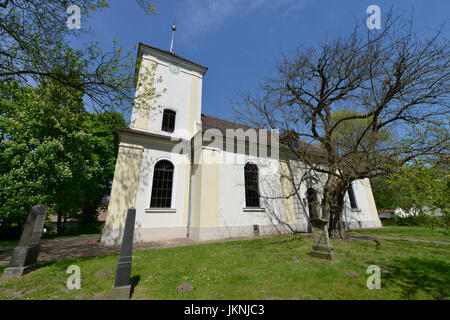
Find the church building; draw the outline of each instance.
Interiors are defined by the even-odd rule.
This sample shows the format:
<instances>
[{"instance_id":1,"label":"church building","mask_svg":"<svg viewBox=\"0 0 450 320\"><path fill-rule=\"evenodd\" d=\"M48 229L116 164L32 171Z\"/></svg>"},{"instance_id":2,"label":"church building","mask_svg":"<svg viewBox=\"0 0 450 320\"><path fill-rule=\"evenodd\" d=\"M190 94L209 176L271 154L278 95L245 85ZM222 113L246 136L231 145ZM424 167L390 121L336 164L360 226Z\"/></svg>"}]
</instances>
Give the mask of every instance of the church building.
<instances>
[{"instance_id":1,"label":"church building","mask_svg":"<svg viewBox=\"0 0 450 320\"><path fill-rule=\"evenodd\" d=\"M155 79L162 79L151 84L162 93L157 99L158 110L151 112L141 112L134 108L132 113L130 127L117 129L118 143L118 154L106 220L101 239L101 245L120 245L128 208L136 208L136 216L134 242L143 242L187 238L198 241L215 240L238 237L252 237L274 234L290 234L296 232L311 232L310 216L321 216L320 208L321 194L327 176L310 172L295 160L288 150L272 138L277 134L269 132L263 140L260 130L256 130L258 140L254 143L237 135L229 139L228 132L246 133L253 129L248 126L202 114L202 83L208 68L176 55L172 50L166 51L140 43L137 57L142 60L138 76L142 79L148 70L153 70ZM344 224L349 229L381 227L369 180L365 179L353 182L345 197ZM306 149L314 156L320 157L323 151L309 144ZM257 147L258 153L249 152L253 145ZM297 144L300 148L306 144L298 139ZM237 144L230 149L225 146Z\"/></svg>"}]
</instances>

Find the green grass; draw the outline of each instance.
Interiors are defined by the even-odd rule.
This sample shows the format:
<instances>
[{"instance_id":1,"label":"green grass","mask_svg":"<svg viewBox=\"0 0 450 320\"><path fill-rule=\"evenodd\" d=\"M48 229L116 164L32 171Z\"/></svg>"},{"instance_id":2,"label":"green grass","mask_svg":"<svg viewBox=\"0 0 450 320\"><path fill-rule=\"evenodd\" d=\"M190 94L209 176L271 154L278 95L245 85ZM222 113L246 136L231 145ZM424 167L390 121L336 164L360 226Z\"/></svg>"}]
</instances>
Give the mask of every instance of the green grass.
<instances>
[{"instance_id":1,"label":"green grass","mask_svg":"<svg viewBox=\"0 0 450 320\"><path fill-rule=\"evenodd\" d=\"M41 241L45 241L59 239L77 238L90 237L99 237L102 235L100 234L81 234L83 235L72 236L60 236L54 237L42 238ZM0 251L2 247L18 246L17 245L19 241L17 240L13 240L15 241L0 241Z\"/></svg>"},{"instance_id":2,"label":"green grass","mask_svg":"<svg viewBox=\"0 0 450 320\"><path fill-rule=\"evenodd\" d=\"M311 257L307 254L312 245L312 237L280 236L281 237L209 244L135 252L133 256L132 281L135 286L133 299L354 299L450 299L450 249L448 245L397 240L379 240L379 246L373 241L343 240L333 242L339 259L332 262ZM19 279L0 278L0 299L91 299L96 295L107 297L113 284L118 254L87 258L71 259L39 263L39 269ZM368 275L366 271L369 265L377 265L391 273L381 273L381 289L369 290L366 286ZM73 263L81 268L81 290L67 290L66 283L68 276L65 271ZM184 283L191 283L195 290L180 295L175 288ZM99 278L94 275L101 270L112 270L111 274ZM347 275L349 271L359 273L354 277Z\"/></svg>"},{"instance_id":3,"label":"green grass","mask_svg":"<svg viewBox=\"0 0 450 320\"><path fill-rule=\"evenodd\" d=\"M415 226L384 226L383 228L375 229L368 229L353 231L351 233L365 234L369 235L390 236L398 237L403 238L413 238L427 240L434 240L445 241L450 242L450 233L449 229L441 228L435 228Z\"/></svg>"}]
</instances>

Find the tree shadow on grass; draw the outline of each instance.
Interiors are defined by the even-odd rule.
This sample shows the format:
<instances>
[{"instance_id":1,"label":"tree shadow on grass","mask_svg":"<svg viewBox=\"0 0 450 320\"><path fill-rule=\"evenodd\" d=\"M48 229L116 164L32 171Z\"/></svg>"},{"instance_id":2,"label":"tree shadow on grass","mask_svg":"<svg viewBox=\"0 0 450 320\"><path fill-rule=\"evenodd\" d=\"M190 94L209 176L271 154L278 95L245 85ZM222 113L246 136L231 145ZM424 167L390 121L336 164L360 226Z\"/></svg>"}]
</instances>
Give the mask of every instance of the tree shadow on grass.
<instances>
[{"instance_id":1,"label":"tree shadow on grass","mask_svg":"<svg viewBox=\"0 0 450 320\"><path fill-rule=\"evenodd\" d=\"M269 241L259 242L250 242L251 240L247 243L245 244L254 248L260 248L270 246L290 245L291 244L304 243L305 237L303 236L298 236L292 235L288 238L283 238L275 237L272 239L267 240ZM259 239L263 239L265 238L261 238Z\"/></svg>"},{"instance_id":2,"label":"tree shadow on grass","mask_svg":"<svg viewBox=\"0 0 450 320\"><path fill-rule=\"evenodd\" d=\"M426 293L435 299L450 299L450 264L444 261L428 260L416 258L408 258L406 259L397 259L388 267L391 274L389 277L390 284L398 286L402 291L401 296L406 299L414 299L417 293L421 291Z\"/></svg>"}]
</instances>

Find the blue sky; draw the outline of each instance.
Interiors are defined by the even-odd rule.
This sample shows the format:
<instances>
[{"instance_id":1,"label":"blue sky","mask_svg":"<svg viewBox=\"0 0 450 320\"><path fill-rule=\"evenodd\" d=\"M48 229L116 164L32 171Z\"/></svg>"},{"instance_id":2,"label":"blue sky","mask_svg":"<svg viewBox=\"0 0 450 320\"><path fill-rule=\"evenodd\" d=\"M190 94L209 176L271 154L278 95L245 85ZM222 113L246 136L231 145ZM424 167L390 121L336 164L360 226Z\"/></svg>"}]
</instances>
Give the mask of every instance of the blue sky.
<instances>
[{"instance_id":1,"label":"blue sky","mask_svg":"<svg viewBox=\"0 0 450 320\"><path fill-rule=\"evenodd\" d=\"M175 39L175 52L181 56L209 67L203 83L203 113L233 120L229 99L235 97L238 89L251 90L256 88L259 80L274 73L276 62L281 58L281 52L289 54L299 45L312 45L326 36L330 37L342 33L348 33L356 19L363 23L369 15L365 11L370 4L380 5L382 16L393 6L396 12L405 11L409 14L414 7L414 27L421 35L438 28L440 24L449 19L450 0L398 0L394 1L336 0L323 1L305 0L153 0L158 14L154 16L147 16L134 0L112 0L110 8L94 14L89 21L89 25L95 33L95 39L105 48L109 48L115 37L126 50L132 50L134 44L141 42L164 49L169 50L171 35L171 25L175 17L178 30ZM449 36L448 27L444 35Z\"/></svg>"}]
</instances>

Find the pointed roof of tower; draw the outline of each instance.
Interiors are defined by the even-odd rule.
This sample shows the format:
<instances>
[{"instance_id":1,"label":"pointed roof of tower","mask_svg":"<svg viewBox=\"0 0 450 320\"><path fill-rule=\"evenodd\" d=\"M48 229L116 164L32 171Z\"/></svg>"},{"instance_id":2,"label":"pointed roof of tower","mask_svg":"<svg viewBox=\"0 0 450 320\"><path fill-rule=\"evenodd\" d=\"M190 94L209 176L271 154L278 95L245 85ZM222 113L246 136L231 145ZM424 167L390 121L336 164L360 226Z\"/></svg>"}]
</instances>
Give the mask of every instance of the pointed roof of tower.
<instances>
[{"instance_id":1,"label":"pointed roof of tower","mask_svg":"<svg viewBox=\"0 0 450 320\"><path fill-rule=\"evenodd\" d=\"M139 44L138 53L138 57L141 56L143 50L147 49L155 51L161 54L181 61L196 67L200 69L201 70L203 75L207 73L208 67L201 65L178 55L169 51L157 48L146 44L140 43Z\"/></svg>"}]
</instances>

